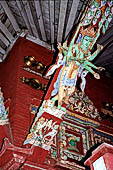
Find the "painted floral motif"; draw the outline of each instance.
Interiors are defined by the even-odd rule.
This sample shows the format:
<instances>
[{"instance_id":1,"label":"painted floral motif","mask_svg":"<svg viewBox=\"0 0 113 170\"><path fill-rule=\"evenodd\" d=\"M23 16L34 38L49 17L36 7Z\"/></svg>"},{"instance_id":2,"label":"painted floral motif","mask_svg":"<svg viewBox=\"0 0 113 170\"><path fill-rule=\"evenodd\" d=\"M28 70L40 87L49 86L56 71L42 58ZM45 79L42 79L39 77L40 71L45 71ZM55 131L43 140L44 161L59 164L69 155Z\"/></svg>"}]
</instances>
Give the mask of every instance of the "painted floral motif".
<instances>
[{"instance_id":1,"label":"painted floral motif","mask_svg":"<svg viewBox=\"0 0 113 170\"><path fill-rule=\"evenodd\" d=\"M69 95L68 103L66 107L69 109L71 109L73 111L79 112L87 116L96 119L94 118L98 118L98 120L101 120L99 113L97 109L93 104L93 102L88 98L89 97L85 95L85 93L78 90L76 90L70 97Z\"/></svg>"},{"instance_id":2,"label":"painted floral motif","mask_svg":"<svg viewBox=\"0 0 113 170\"><path fill-rule=\"evenodd\" d=\"M67 142L68 140L68 144L67 149L71 151L74 151L79 152L79 150L77 146L77 142L80 142L80 137L79 137L72 135L68 134L70 135L66 135L68 136Z\"/></svg>"},{"instance_id":3,"label":"painted floral motif","mask_svg":"<svg viewBox=\"0 0 113 170\"><path fill-rule=\"evenodd\" d=\"M32 127L30 131L30 133L27 137L27 138L24 143L24 145L28 143L32 144L36 146L39 146L46 150L47 150L51 149L51 145L53 144L54 137L56 136L59 126L57 121L56 121L52 118L49 119L42 116L43 117L41 117L36 121L35 122Z\"/></svg>"},{"instance_id":4,"label":"painted floral motif","mask_svg":"<svg viewBox=\"0 0 113 170\"><path fill-rule=\"evenodd\" d=\"M88 145L86 134L86 129L80 127L70 123L66 122L63 121L61 125L60 124L59 139L59 144L60 156L61 160L62 160L66 161L70 159L74 160L78 160L78 161L82 159L82 158L86 153L88 148L87 143Z\"/></svg>"},{"instance_id":5,"label":"painted floral motif","mask_svg":"<svg viewBox=\"0 0 113 170\"><path fill-rule=\"evenodd\" d=\"M108 143L113 145L113 136L110 136L110 133L109 135L99 132L95 130L94 130L93 134L94 132L93 136L94 134L94 140L95 144L101 143L100 144L104 142Z\"/></svg>"},{"instance_id":6,"label":"painted floral motif","mask_svg":"<svg viewBox=\"0 0 113 170\"><path fill-rule=\"evenodd\" d=\"M66 112L66 109L62 107L61 106L61 110L60 110L55 106L54 105L54 101L49 99L50 100L44 100L44 101L41 108L42 110L50 114L55 116L56 117L60 118L61 119ZM53 108L53 106L54 106L54 107Z\"/></svg>"}]
</instances>

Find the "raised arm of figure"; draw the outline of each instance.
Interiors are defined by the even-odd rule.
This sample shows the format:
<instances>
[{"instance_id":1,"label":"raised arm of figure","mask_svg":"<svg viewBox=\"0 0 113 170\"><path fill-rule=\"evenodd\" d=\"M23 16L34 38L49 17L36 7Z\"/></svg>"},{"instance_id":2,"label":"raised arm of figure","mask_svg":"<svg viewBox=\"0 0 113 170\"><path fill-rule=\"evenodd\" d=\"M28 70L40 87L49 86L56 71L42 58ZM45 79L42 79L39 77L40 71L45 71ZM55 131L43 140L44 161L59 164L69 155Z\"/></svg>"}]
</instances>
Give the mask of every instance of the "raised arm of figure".
<instances>
[{"instance_id":1,"label":"raised arm of figure","mask_svg":"<svg viewBox=\"0 0 113 170\"><path fill-rule=\"evenodd\" d=\"M73 37L71 41L69 46L73 46L76 38L80 29L80 28L82 25L82 23L80 23L77 28L76 32L75 32Z\"/></svg>"},{"instance_id":2,"label":"raised arm of figure","mask_svg":"<svg viewBox=\"0 0 113 170\"><path fill-rule=\"evenodd\" d=\"M90 62L89 62L83 67L95 76L94 77L97 79L100 79L100 75L93 70L92 67L96 69L98 69L98 67L97 67L93 64ZM88 64L88 65L87 66L87 64Z\"/></svg>"},{"instance_id":3,"label":"raised arm of figure","mask_svg":"<svg viewBox=\"0 0 113 170\"><path fill-rule=\"evenodd\" d=\"M97 45L97 50L91 55L86 58L90 61L91 61L95 59L98 54L103 48L103 46L98 44Z\"/></svg>"}]
</instances>

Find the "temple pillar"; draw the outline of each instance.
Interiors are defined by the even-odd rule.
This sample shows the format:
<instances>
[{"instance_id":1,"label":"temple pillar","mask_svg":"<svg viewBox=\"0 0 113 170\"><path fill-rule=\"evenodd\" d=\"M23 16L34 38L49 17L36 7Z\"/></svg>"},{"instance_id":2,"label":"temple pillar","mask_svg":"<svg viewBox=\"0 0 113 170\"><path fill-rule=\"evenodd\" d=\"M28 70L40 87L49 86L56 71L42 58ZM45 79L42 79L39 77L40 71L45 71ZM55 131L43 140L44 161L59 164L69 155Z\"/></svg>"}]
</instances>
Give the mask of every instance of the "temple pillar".
<instances>
[{"instance_id":1,"label":"temple pillar","mask_svg":"<svg viewBox=\"0 0 113 170\"><path fill-rule=\"evenodd\" d=\"M113 146L109 144L105 143L104 143L100 145L96 150L92 152L92 156L85 161L85 165L86 165L90 166L91 170L113 170Z\"/></svg>"}]
</instances>

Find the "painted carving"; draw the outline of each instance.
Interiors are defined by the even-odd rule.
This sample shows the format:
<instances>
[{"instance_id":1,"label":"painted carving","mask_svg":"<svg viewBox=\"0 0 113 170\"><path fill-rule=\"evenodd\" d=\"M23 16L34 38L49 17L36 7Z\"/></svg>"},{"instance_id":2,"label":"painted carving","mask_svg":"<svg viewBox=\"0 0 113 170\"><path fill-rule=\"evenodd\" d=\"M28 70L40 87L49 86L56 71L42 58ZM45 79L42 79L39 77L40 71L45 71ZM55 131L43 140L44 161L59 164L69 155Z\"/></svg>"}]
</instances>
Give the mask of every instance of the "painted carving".
<instances>
[{"instance_id":1,"label":"painted carving","mask_svg":"<svg viewBox=\"0 0 113 170\"><path fill-rule=\"evenodd\" d=\"M0 121L5 120L9 119L8 118L8 112L5 108L4 103L4 99L3 94L1 90L1 87L0 89Z\"/></svg>"},{"instance_id":2,"label":"painted carving","mask_svg":"<svg viewBox=\"0 0 113 170\"><path fill-rule=\"evenodd\" d=\"M77 90L71 95L70 95L67 103L66 108L76 112L79 112L91 118L96 119L100 121L101 119L101 118L97 109L94 105L93 103L84 92L79 92L81 91Z\"/></svg>"},{"instance_id":3,"label":"painted carving","mask_svg":"<svg viewBox=\"0 0 113 170\"><path fill-rule=\"evenodd\" d=\"M81 77L83 82L81 86L81 90L84 91L85 85L86 84L85 80L85 76L83 77L82 71L84 71L92 73L96 79L100 79L100 75L95 71L98 70L102 70L105 68L95 66L92 62L98 54L103 48L103 46L98 44L97 45L97 49L93 54L91 51L93 47L101 33L102 31L103 35L106 31L111 20L112 12L112 8L113 2L111 1L107 2L107 1L96 0L92 0L86 14L83 18L78 26L76 31L69 45L68 46L66 41L62 46L61 43L58 43L59 54L58 55L57 61L55 65L51 66L46 76L51 76L49 75L53 74L56 69L60 68L59 74L55 83L54 84L54 89L51 94L52 97L54 97L53 100L54 101L58 100L58 108L61 109L62 101L67 99L67 95L71 94L74 92L76 84L78 77ZM82 69L80 68L83 67Z\"/></svg>"},{"instance_id":4,"label":"painted carving","mask_svg":"<svg viewBox=\"0 0 113 170\"><path fill-rule=\"evenodd\" d=\"M105 142L110 144L113 145L113 135L109 133L107 134L106 134L102 131L98 131L98 128L97 130L93 130L93 134L94 142L95 144L99 143L100 144Z\"/></svg>"},{"instance_id":5,"label":"painted carving","mask_svg":"<svg viewBox=\"0 0 113 170\"><path fill-rule=\"evenodd\" d=\"M38 109L38 106L32 105L31 104L30 111L31 109L31 114L36 114Z\"/></svg>"},{"instance_id":6,"label":"painted carving","mask_svg":"<svg viewBox=\"0 0 113 170\"><path fill-rule=\"evenodd\" d=\"M55 105L53 108L54 102L51 100L45 100L42 105L40 109L41 110L45 111L46 112L59 118L62 119L63 115L66 113L66 109L65 108L63 109L62 107L62 110L59 110Z\"/></svg>"},{"instance_id":7,"label":"painted carving","mask_svg":"<svg viewBox=\"0 0 113 170\"><path fill-rule=\"evenodd\" d=\"M36 146L39 146L46 150L50 150L51 149L51 145L53 145L54 139L54 138L56 135L58 131L59 126L59 122L56 118L56 122L55 119L50 117L49 119L48 116L40 116L40 114L38 120L37 117L30 131L30 134L26 137L28 138L24 141L24 145L28 143L32 144ZM45 113L43 113L43 115L48 115Z\"/></svg>"},{"instance_id":8,"label":"painted carving","mask_svg":"<svg viewBox=\"0 0 113 170\"><path fill-rule=\"evenodd\" d=\"M69 149L67 150L79 152L79 149L77 147L77 142L80 142L80 137L77 137L73 135L68 135L68 145L70 145L66 148Z\"/></svg>"},{"instance_id":9,"label":"painted carving","mask_svg":"<svg viewBox=\"0 0 113 170\"><path fill-rule=\"evenodd\" d=\"M88 144L86 135L87 131L86 129L82 128L79 126L63 121L61 124L59 130L60 128L59 135L59 146L60 154L59 156L61 160L68 161L70 158L72 161L77 160L81 160L82 158L86 153L88 148L87 144Z\"/></svg>"},{"instance_id":10,"label":"painted carving","mask_svg":"<svg viewBox=\"0 0 113 170\"><path fill-rule=\"evenodd\" d=\"M29 144L39 146L47 150L51 150L53 143L58 132L59 126L63 119L63 118L67 120L70 118L75 124L75 119L71 119L75 113L69 117L69 116L65 116L70 109L74 112L78 112L84 114L85 119L81 121L86 125L90 117L97 120L91 120L91 125L97 127L99 123L96 121L101 119L98 112L89 98L85 95L84 91L86 83L85 76L89 73L93 74L96 79L100 79L99 71L103 70L103 67L98 67L92 62L103 48L104 47L96 42L101 33L105 33L108 27L112 17L112 11L113 1L111 0L108 1L104 0L91 0L88 8L81 20L70 42L58 43L58 47L59 53L55 64L51 66L46 74L46 77L50 77L57 69L57 71L54 78L52 82L48 97L44 101L40 107L27 139L25 140L24 144L31 143ZM81 160L86 153L89 148L88 137L88 133L86 133L86 129L72 124L68 124L64 123L60 132L59 138L60 142L59 146L61 159L63 161L67 161L71 158L75 160ZM81 85L80 83L81 92L77 91L76 85L79 77L81 80ZM97 48L93 53L92 50L95 44ZM45 112L49 116L45 117ZM66 126L68 126L68 131L66 131ZM79 121L77 119L77 124ZM56 150L52 149L54 150L56 154Z\"/></svg>"}]
</instances>

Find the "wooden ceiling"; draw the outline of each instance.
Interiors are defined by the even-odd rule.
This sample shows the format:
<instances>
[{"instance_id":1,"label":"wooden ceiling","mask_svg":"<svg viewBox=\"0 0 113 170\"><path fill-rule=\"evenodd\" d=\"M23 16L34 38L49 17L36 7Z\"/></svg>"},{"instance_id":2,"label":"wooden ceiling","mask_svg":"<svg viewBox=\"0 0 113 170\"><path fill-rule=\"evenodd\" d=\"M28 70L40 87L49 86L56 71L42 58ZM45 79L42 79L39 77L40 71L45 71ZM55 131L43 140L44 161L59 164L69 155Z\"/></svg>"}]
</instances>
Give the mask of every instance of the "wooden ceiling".
<instances>
[{"instance_id":1,"label":"wooden ceiling","mask_svg":"<svg viewBox=\"0 0 113 170\"><path fill-rule=\"evenodd\" d=\"M3 56L6 56L7 52L11 47L11 46L22 32L24 31L22 30L28 30L28 37L32 38L35 41L39 44L51 49L56 48L57 41L58 42L63 42L68 39L69 36L71 36L74 29L79 22L85 10L88 6L88 0L0 0L0 56L1 62L5 57ZM97 58L94 62L98 65L106 68L105 74L113 78L113 18L107 32L105 36L101 36L98 41L98 43L99 43L105 46L105 47L102 52Z\"/></svg>"}]
</instances>

